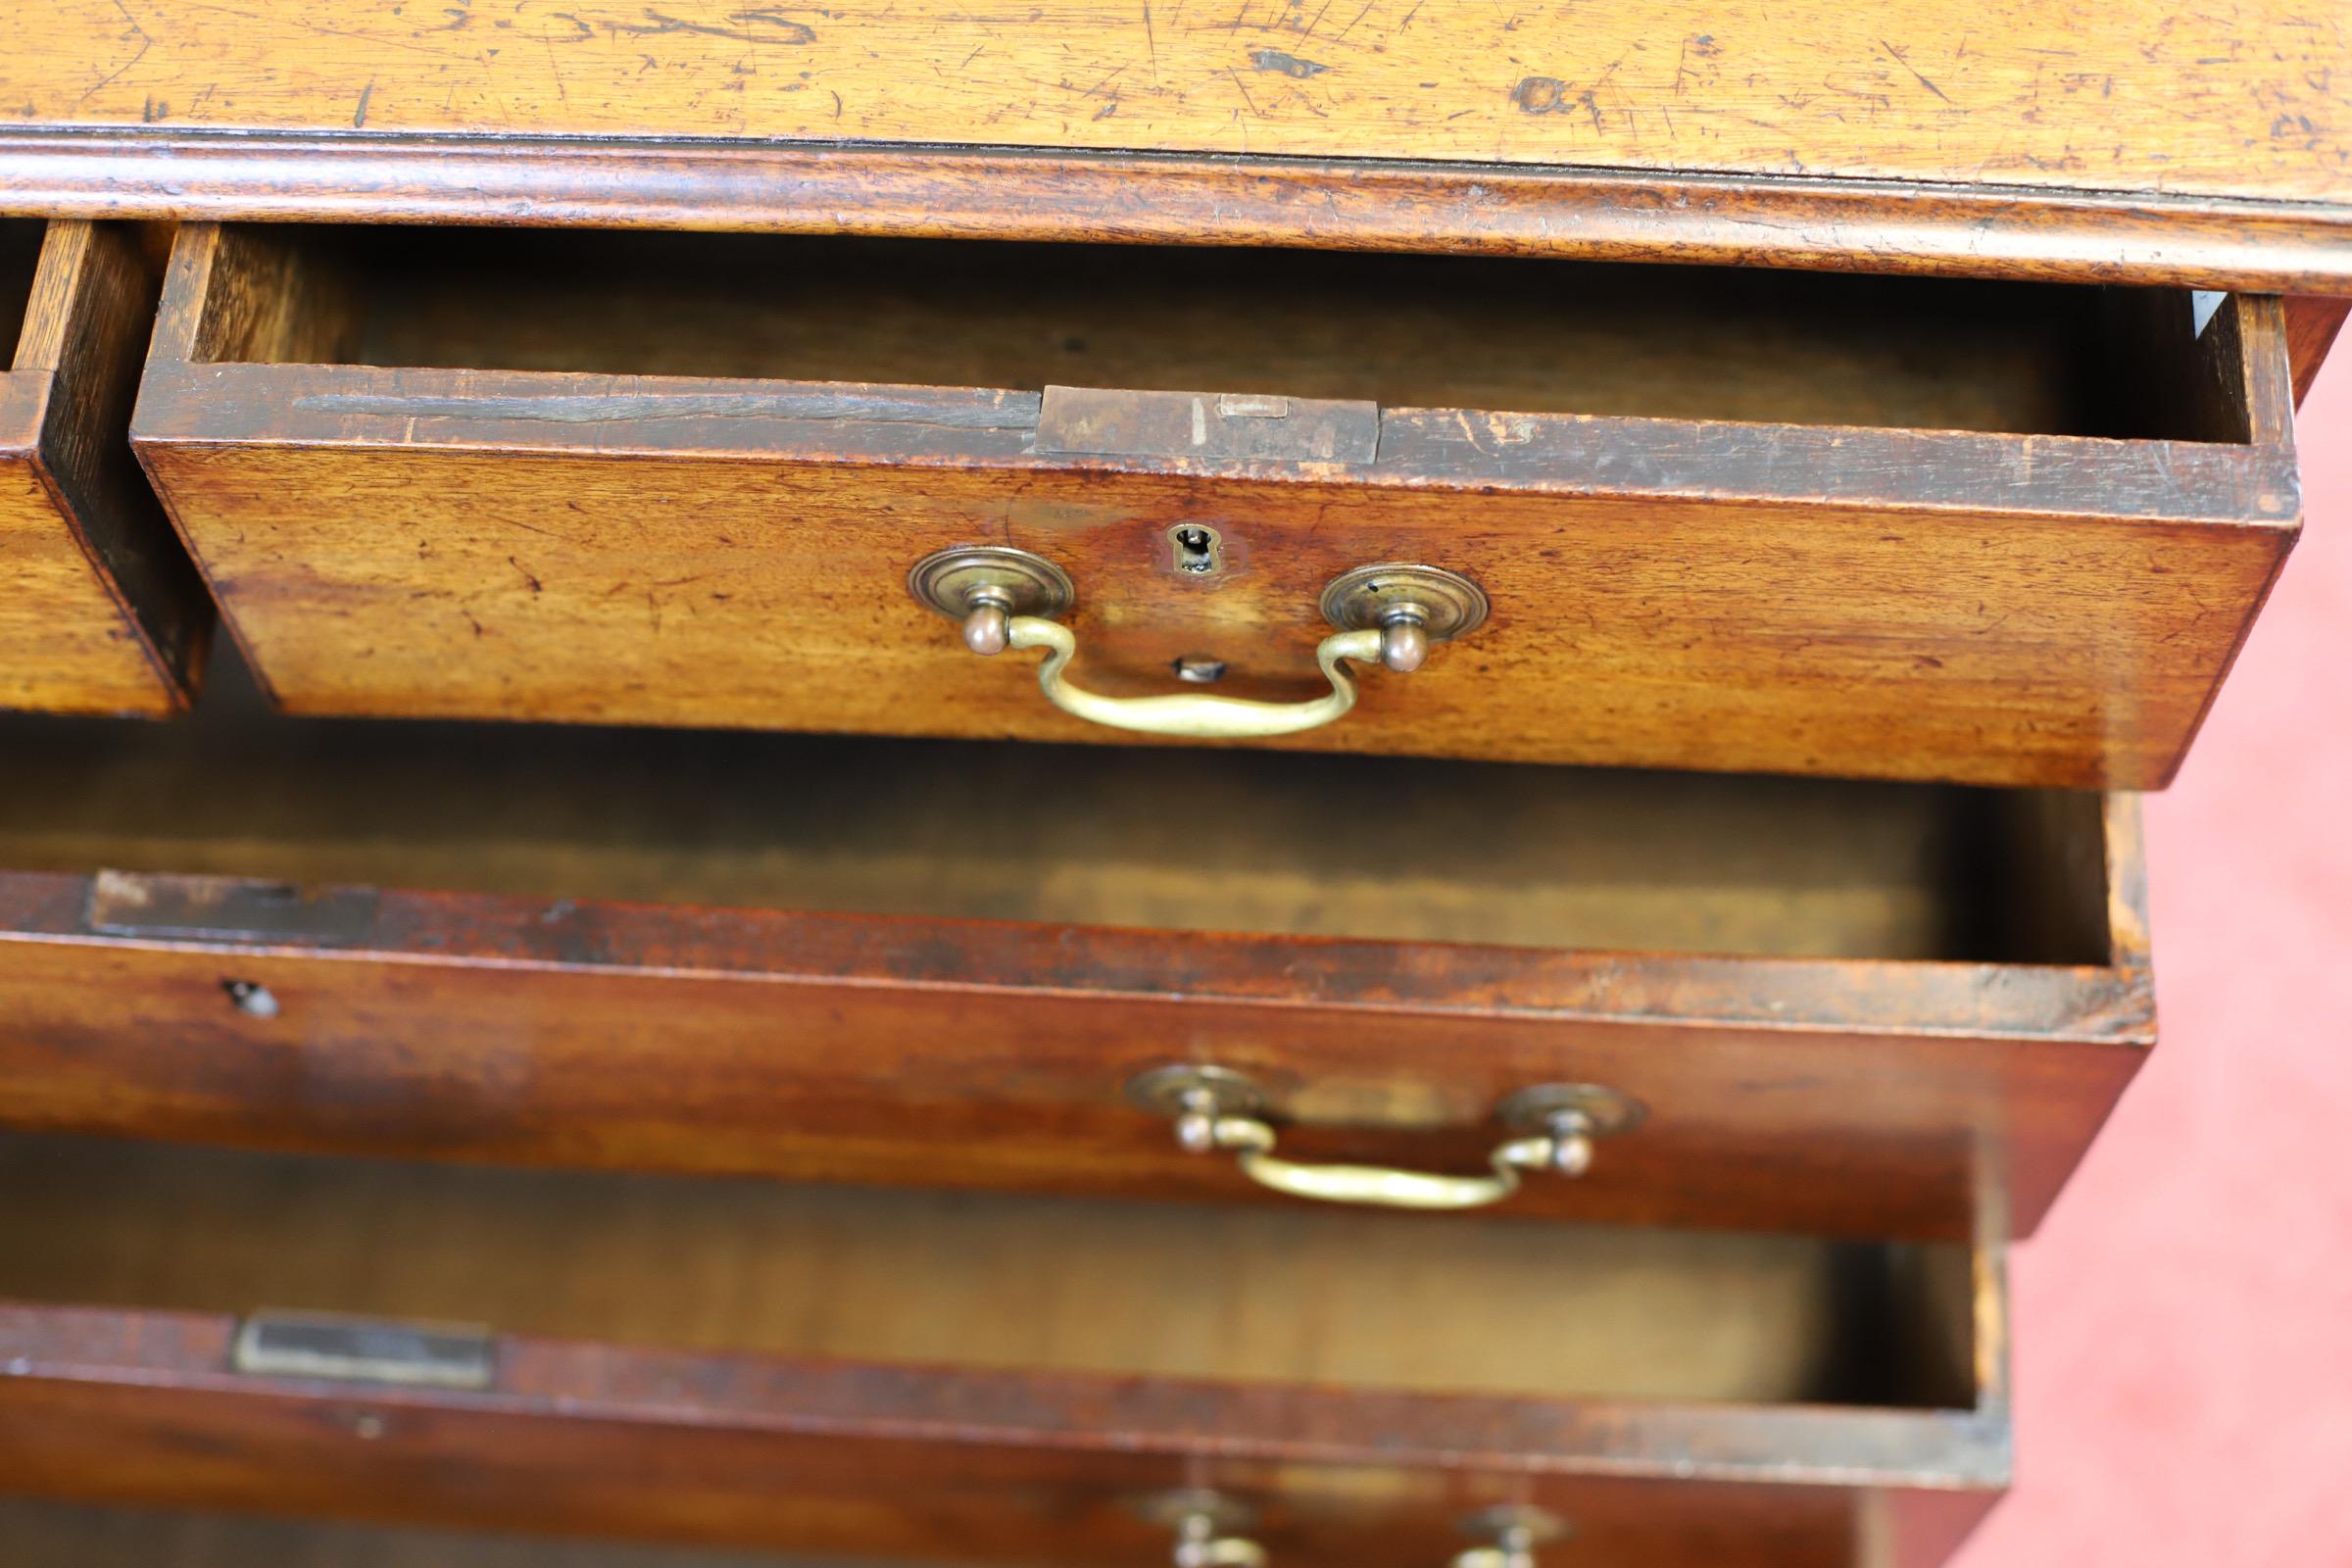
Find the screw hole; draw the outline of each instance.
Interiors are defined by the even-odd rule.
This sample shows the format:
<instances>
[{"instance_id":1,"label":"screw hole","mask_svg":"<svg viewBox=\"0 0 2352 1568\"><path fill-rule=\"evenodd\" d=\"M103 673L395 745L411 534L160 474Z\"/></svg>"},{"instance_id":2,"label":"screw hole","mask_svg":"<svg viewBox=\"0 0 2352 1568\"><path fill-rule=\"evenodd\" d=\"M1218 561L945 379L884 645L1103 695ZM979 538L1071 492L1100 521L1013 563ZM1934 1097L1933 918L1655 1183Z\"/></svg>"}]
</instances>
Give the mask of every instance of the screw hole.
<instances>
[{"instance_id":1,"label":"screw hole","mask_svg":"<svg viewBox=\"0 0 2352 1568\"><path fill-rule=\"evenodd\" d=\"M281 1009L278 1001L268 987L258 983L244 980L224 980L221 984L222 989L237 1009L251 1016L262 1018L275 1018Z\"/></svg>"}]
</instances>

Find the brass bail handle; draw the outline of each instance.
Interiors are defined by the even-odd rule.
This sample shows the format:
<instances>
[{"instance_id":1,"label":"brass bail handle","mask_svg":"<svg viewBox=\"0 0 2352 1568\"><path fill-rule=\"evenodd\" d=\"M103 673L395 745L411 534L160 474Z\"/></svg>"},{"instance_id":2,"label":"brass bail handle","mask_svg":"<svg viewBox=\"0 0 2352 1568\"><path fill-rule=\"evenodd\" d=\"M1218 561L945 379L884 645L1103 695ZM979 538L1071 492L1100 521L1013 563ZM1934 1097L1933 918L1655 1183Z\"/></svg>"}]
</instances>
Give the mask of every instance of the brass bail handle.
<instances>
[{"instance_id":1,"label":"brass bail handle","mask_svg":"<svg viewBox=\"0 0 2352 1568\"><path fill-rule=\"evenodd\" d=\"M1337 629L1316 647L1317 664L1331 688L1327 695L1296 703L1272 703L1193 692L1121 699L1087 690L1069 678L1066 670L1078 652L1074 633L1054 619L1075 605L1075 587L1061 567L1032 553L1003 546L966 546L938 551L915 564L908 576L908 591L922 604L960 622L965 647L990 657L1007 650L1044 649L1038 677L1041 691L1054 706L1082 719L1124 730L1187 738L1238 739L1281 736L1331 723L1355 707L1359 687L1348 662L1380 664L1401 674L1421 667L1432 644L1467 634L1485 619L1489 607L1485 594L1470 580L1441 568L1399 562L1353 568L1329 582L1319 600L1324 617Z\"/></svg>"},{"instance_id":2,"label":"brass bail handle","mask_svg":"<svg viewBox=\"0 0 2352 1568\"><path fill-rule=\"evenodd\" d=\"M1568 1177L1582 1176L1592 1166L1594 1139L1631 1130L1645 1114L1640 1102L1600 1085L1542 1084L1508 1096L1496 1106L1495 1117L1512 1134L1493 1148L1488 1173L1449 1175L1375 1166L1303 1163L1279 1156L1275 1127L1264 1117L1266 1096L1243 1074L1211 1066L1177 1065L1154 1069L1131 1081L1126 1092L1133 1103L1173 1119L1178 1146L1192 1152L1235 1152L1241 1171L1263 1186L1296 1197L1326 1201L1431 1210L1475 1208L1497 1202L1519 1189L1523 1172L1545 1171Z\"/></svg>"},{"instance_id":3,"label":"brass bail handle","mask_svg":"<svg viewBox=\"0 0 2352 1568\"><path fill-rule=\"evenodd\" d=\"M1568 1523L1546 1510L1522 1504L1505 1504L1476 1512L1459 1523L1464 1534L1485 1538L1485 1544L1468 1547L1451 1558L1450 1568L1537 1568L1536 1547L1565 1538L1570 1532Z\"/></svg>"},{"instance_id":4,"label":"brass bail handle","mask_svg":"<svg viewBox=\"0 0 2352 1568\"><path fill-rule=\"evenodd\" d=\"M1240 1534L1251 1521L1252 1511L1230 1497L1205 1490L1171 1493L1144 1502L1144 1516L1167 1526L1173 1532L1172 1568L1267 1568L1268 1554L1260 1544ZM1483 1542L1452 1556L1448 1568L1537 1568L1536 1547L1570 1535L1568 1523L1547 1510L1524 1504L1503 1504L1482 1509L1458 1521L1460 1531Z\"/></svg>"},{"instance_id":5,"label":"brass bail handle","mask_svg":"<svg viewBox=\"0 0 2352 1568\"><path fill-rule=\"evenodd\" d=\"M1268 1558L1265 1549L1251 1539L1223 1533L1218 1516L1214 1512L1202 1510L1187 1513L1178 1520L1171 1558L1174 1568L1266 1568Z\"/></svg>"},{"instance_id":6,"label":"brass bail handle","mask_svg":"<svg viewBox=\"0 0 2352 1568\"><path fill-rule=\"evenodd\" d=\"M1267 1568L1268 1554L1259 1544L1239 1533L1251 1523L1254 1511L1229 1496L1204 1489L1174 1492L1147 1499L1140 1508L1146 1518L1168 1528L1174 1536L1171 1554L1172 1568Z\"/></svg>"}]
</instances>

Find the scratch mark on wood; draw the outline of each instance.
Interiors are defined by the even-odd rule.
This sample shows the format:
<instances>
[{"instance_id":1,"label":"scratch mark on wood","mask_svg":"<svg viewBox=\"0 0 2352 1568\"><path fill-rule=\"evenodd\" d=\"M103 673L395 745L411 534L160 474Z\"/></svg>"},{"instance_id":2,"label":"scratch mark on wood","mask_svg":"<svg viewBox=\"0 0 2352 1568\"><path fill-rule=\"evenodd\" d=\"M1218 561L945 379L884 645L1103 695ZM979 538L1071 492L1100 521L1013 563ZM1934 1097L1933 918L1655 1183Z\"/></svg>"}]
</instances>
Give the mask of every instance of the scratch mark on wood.
<instances>
[{"instance_id":1,"label":"scratch mark on wood","mask_svg":"<svg viewBox=\"0 0 2352 1568\"><path fill-rule=\"evenodd\" d=\"M1229 70L1226 74L1234 82L1252 117L1263 118L1263 112L1251 97L1240 73Z\"/></svg>"},{"instance_id":2,"label":"scratch mark on wood","mask_svg":"<svg viewBox=\"0 0 2352 1568\"><path fill-rule=\"evenodd\" d=\"M371 76L359 96L353 120L354 128L364 127L366 123L368 108L376 78Z\"/></svg>"},{"instance_id":3,"label":"scratch mark on wood","mask_svg":"<svg viewBox=\"0 0 2352 1568\"><path fill-rule=\"evenodd\" d=\"M605 24L613 33L640 36L674 34L695 34L757 44L776 43L812 44L817 37L812 27L772 11L750 10L731 13L727 20L739 25L731 26L693 22L647 9L644 24L612 23ZM773 30L751 30L755 26Z\"/></svg>"},{"instance_id":4,"label":"scratch mark on wood","mask_svg":"<svg viewBox=\"0 0 2352 1568\"><path fill-rule=\"evenodd\" d=\"M1945 103L1951 102L1947 95L1932 80L1908 63L1903 54L1886 40L1880 39L1880 44L1886 54L1917 79L1927 90Z\"/></svg>"},{"instance_id":5,"label":"scratch mark on wood","mask_svg":"<svg viewBox=\"0 0 2352 1568\"><path fill-rule=\"evenodd\" d=\"M138 47L129 60L105 76L82 94L75 104L76 108L136 67L153 46L153 39L144 29L122 0L113 0L115 7L139 41Z\"/></svg>"}]
</instances>

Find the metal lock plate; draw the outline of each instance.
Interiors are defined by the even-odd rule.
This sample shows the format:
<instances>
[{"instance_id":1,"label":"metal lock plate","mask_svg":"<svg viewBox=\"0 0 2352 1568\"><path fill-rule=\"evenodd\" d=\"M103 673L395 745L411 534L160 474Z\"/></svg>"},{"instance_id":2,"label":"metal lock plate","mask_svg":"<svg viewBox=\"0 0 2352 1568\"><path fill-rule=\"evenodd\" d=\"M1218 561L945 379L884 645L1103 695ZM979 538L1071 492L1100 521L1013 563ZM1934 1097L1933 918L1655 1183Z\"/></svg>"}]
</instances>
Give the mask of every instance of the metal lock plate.
<instances>
[{"instance_id":1,"label":"metal lock plate","mask_svg":"<svg viewBox=\"0 0 2352 1568\"><path fill-rule=\"evenodd\" d=\"M494 1343L487 1331L459 1326L427 1325L324 1314L270 1313L251 1316L240 1324L231 1348L231 1364L236 1371L250 1375L322 1379L468 1390L488 1389L494 1374Z\"/></svg>"},{"instance_id":2,"label":"metal lock plate","mask_svg":"<svg viewBox=\"0 0 2352 1568\"><path fill-rule=\"evenodd\" d=\"M1038 454L1284 461L1366 465L1377 458L1381 416L1378 405L1367 401L1326 400L1236 393L1146 391L1050 386L1045 389L1035 443Z\"/></svg>"}]
</instances>

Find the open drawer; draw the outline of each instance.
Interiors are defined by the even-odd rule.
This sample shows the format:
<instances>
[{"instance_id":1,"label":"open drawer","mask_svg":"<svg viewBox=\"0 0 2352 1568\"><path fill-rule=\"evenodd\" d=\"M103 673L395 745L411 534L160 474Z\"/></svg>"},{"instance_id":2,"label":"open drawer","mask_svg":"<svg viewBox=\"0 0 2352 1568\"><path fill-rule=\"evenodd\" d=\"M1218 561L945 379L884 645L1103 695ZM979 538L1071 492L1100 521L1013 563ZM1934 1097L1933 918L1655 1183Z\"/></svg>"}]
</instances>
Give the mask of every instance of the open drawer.
<instances>
[{"instance_id":1,"label":"open drawer","mask_svg":"<svg viewBox=\"0 0 2352 1568\"><path fill-rule=\"evenodd\" d=\"M1213 1068L1248 1079L1258 1103L1214 1103L1279 1135L1281 1157L1479 1177L1498 1148L1550 1125L1518 1095L1549 1086L1596 1086L1586 1174L1524 1169L1506 1213L1906 1238L1944 1236L1973 1182L1996 1174L2030 1229L2078 1159L2153 1038L2136 816L2131 797L1210 750L1185 752L551 726L398 725L275 717L219 674L203 712L168 729L24 718L0 736L0 1124L406 1156L1277 1201L1245 1172L1247 1127L1208 1150L1181 1148L1165 1067Z\"/></svg>"},{"instance_id":2,"label":"open drawer","mask_svg":"<svg viewBox=\"0 0 2352 1568\"><path fill-rule=\"evenodd\" d=\"M0 709L159 716L183 708L211 627L211 605L129 452L126 429L157 295L159 270L133 230L121 225L0 220Z\"/></svg>"},{"instance_id":3,"label":"open drawer","mask_svg":"<svg viewBox=\"0 0 2352 1568\"><path fill-rule=\"evenodd\" d=\"M1115 1202L389 1163L20 1136L0 1143L0 1487L35 1495L982 1562L1160 1565L1168 1559L1170 1494L1213 1493L1275 1563L1444 1568L1486 1509L1539 1510L1575 1534L1554 1560L1822 1568L1937 1562L2008 1479L2000 1243L1865 1244L1794 1236L1517 1226L1493 1220Z\"/></svg>"},{"instance_id":4,"label":"open drawer","mask_svg":"<svg viewBox=\"0 0 2352 1568\"><path fill-rule=\"evenodd\" d=\"M181 230L133 436L267 688L290 710L1100 741L1138 723L1357 752L2071 787L2154 788L2169 779L2299 526L2287 349L2276 299L1501 259L834 238L189 226ZM983 589L1075 642L1054 708L1028 668L1038 655L977 659L934 609L989 611ZM1442 643L1411 675L1369 666L1354 710L1333 717L1369 656L1360 637L1317 670L1325 638L1414 619ZM1009 546L1025 559L947 571L939 551Z\"/></svg>"}]
</instances>

